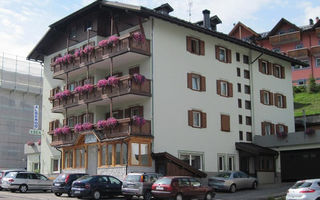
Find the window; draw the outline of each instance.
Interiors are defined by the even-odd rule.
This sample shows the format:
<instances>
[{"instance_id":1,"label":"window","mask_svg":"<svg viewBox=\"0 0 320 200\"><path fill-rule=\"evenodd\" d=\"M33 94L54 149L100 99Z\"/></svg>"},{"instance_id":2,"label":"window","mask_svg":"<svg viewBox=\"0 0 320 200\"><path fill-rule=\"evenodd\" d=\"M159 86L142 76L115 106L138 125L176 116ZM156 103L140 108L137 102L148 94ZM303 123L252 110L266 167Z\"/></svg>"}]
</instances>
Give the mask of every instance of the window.
<instances>
[{"instance_id":1,"label":"window","mask_svg":"<svg viewBox=\"0 0 320 200\"><path fill-rule=\"evenodd\" d=\"M237 85L237 89L240 94L241 92L241 84L239 82Z\"/></svg>"},{"instance_id":2,"label":"window","mask_svg":"<svg viewBox=\"0 0 320 200\"><path fill-rule=\"evenodd\" d=\"M252 133L250 132L246 132L246 140L248 141L252 141Z\"/></svg>"},{"instance_id":3,"label":"window","mask_svg":"<svg viewBox=\"0 0 320 200\"><path fill-rule=\"evenodd\" d=\"M111 166L118 165L123 165L127 164L127 152L128 152L126 143L117 143L115 144L103 144L101 147L101 166L105 166L107 165Z\"/></svg>"},{"instance_id":4,"label":"window","mask_svg":"<svg viewBox=\"0 0 320 200\"><path fill-rule=\"evenodd\" d=\"M109 178L111 184L114 185L120 185L121 183L119 180L113 177L109 176L108 178Z\"/></svg>"},{"instance_id":5,"label":"window","mask_svg":"<svg viewBox=\"0 0 320 200\"><path fill-rule=\"evenodd\" d=\"M296 49L300 49L304 47L303 43L298 44L296 45Z\"/></svg>"},{"instance_id":6,"label":"window","mask_svg":"<svg viewBox=\"0 0 320 200\"><path fill-rule=\"evenodd\" d=\"M297 65L293 66L293 70L302 70L310 67L309 60L300 60L308 65L304 66L300 65Z\"/></svg>"},{"instance_id":7,"label":"window","mask_svg":"<svg viewBox=\"0 0 320 200\"><path fill-rule=\"evenodd\" d=\"M180 152L179 154L179 158L183 161L190 165L191 166L199 170L204 170L203 165L203 154L201 153L192 153Z\"/></svg>"},{"instance_id":8,"label":"window","mask_svg":"<svg viewBox=\"0 0 320 200\"><path fill-rule=\"evenodd\" d=\"M238 99L238 108L242 108L242 100L240 99Z\"/></svg>"},{"instance_id":9,"label":"window","mask_svg":"<svg viewBox=\"0 0 320 200\"><path fill-rule=\"evenodd\" d=\"M60 170L59 163L59 159L53 159L51 160L52 164L52 172L59 172L60 171L59 168Z\"/></svg>"},{"instance_id":10,"label":"window","mask_svg":"<svg viewBox=\"0 0 320 200\"><path fill-rule=\"evenodd\" d=\"M108 144L107 147L107 165L113 165L113 158L112 160L113 154L113 145L112 144Z\"/></svg>"},{"instance_id":11,"label":"window","mask_svg":"<svg viewBox=\"0 0 320 200\"><path fill-rule=\"evenodd\" d=\"M230 132L230 116L228 115L221 114L221 131L228 132Z\"/></svg>"},{"instance_id":12,"label":"window","mask_svg":"<svg viewBox=\"0 0 320 200\"><path fill-rule=\"evenodd\" d=\"M272 123L266 122L262 122L261 125L262 134L263 136L266 135L270 135L274 134L274 130L272 129L274 129L274 125Z\"/></svg>"},{"instance_id":13,"label":"window","mask_svg":"<svg viewBox=\"0 0 320 200\"><path fill-rule=\"evenodd\" d=\"M246 116L246 125L250 125L251 127L252 123L252 118L250 116Z\"/></svg>"},{"instance_id":14,"label":"window","mask_svg":"<svg viewBox=\"0 0 320 200\"><path fill-rule=\"evenodd\" d=\"M217 94L224 97L232 97L233 95L233 87L232 83L230 83L226 81L221 80L217 80Z\"/></svg>"},{"instance_id":15,"label":"window","mask_svg":"<svg viewBox=\"0 0 320 200\"><path fill-rule=\"evenodd\" d=\"M315 64L316 62L316 67L320 67L320 58L316 58Z\"/></svg>"},{"instance_id":16,"label":"window","mask_svg":"<svg viewBox=\"0 0 320 200\"><path fill-rule=\"evenodd\" d=\"M207 124L206 126L206 113L199 111L193 110L189 110L188 113L188 125L195 128L206 128Z\"/></svg>"},{"instance_id":17,"label":"window","mask_svg":"<svg viewBox=\"0 0 320 200\"><path fill-rule=\"evenodd\" d=\"M187 87L190 89L197 91L206 91L206 81L205 77L197 74L192 73L188 73L187 76Z\"/></svg>"},{"instance_id":18,"label":"window","mask_svg":"<svg viewBox=\"0 0 320 200\"><path fill-rule=\"evenodd\" d=\"M270 91L260 90L260 100L262 104L267 105L273 105L273 93L269 92Z\"/></svg>"},{"instance_id":19,"label":"window","mask_svg":"<svg viewBox=\"0 0 320 200\"><path fill-rule=\"evenodd\" d=\"M73 117L71 117L67 118L68 122L67 123L69 127L74 127L75 125L75 119L77 118Z\"/></svg>"},{"instance_id":20,"label":"window","mask_svg":"<svg viewBox=\"0 0 320 200\"><path fill-rule=\"evenodd\" d=\"M33 167L32 171L35 172L33 171L38 171L39 169L39 163L32 163L32 167Z\"/></svg>"},{"instance_id":21,"label":"window","mask_svg":"<svg viewBox=\"0 0 320 200\"><path fill-rule=\"evenodd\" d=\"M128 147L126 143L122 143L122 164L124 165L128 163L128 155L127 157L128 151Z\"/></svg>"},{"instance_id":22,"label":"window","mask_svg":"<svg viewBox=\"0 0 320 200\"><path fill-rule=\"evenodd\" d=\"M79 148L81 149L76 149L76 168L84 168L85 155L85 151L84 148Z\"/></svg>"},{"instance_id":23,"label":"window","mask_svg":"<svg viewBox=\"0 0 320 200\"><path fill-rule=\"evenodd\" d=\"M245 109L251 110L251 101L246 100L245 103Z\"/></svg>"},{"instance_id":24,"label":"window","mask_svg":"<svg viewBox=\"0 0 320 200\"><path fill-rule=\"evenodd\" d=\"M273 75L278 78L285 78L285 71L284 67L277 64L274 64L273 67Z\"/></svg>"},{"instance_id":25,"label":"window","mask_svg":"<svg viewBox=\"0 0 320 200\"><path fill-rule=\"evenodd\" d=\"M68 84L68 88L70 91L74 91L75 90L75 86L76 86L75 82Z\"/></svg>"},{"instance_id":26,"label":"window","mask_svg":"<svg viewBox=\"0 0 320 200\"><path fill-rule=\"evenodd\" d=\"M234 163L234 156L228 155L228 171L234 171L235 168Z\"/></svg>"},{"instance_id":27,"label":"window","mask_svg":"<svg viewBox=\"0 0 320 200\"><path fill-rule=\"evenodd\" d=\"M77 31L76 26L72 26L69 33L69 39L73 39L76 38L77 34Z\"/></svg>"},{"instance_id":28,"label":"window","mask_svg":"<svg viewBox=\"0 0 320 200\"><path fill-rule=\"evenodd\" d=\"M201 183L197 180L193 178L188 179L190 180L190 182L191 186L196 187L200 187L201 185Z\"/></svg>"},{"instance_id":29,"label":"window","mask_svg":"<svg viewBox=\"0 0 320 200\"><path fill-rule=\"evenodd\" d=\"M240 62L240 53L237 52L236 55L236 61Z\"/></svg>"},{"instance_id":30,"label":"window","mask_svg":"<svg viewBox=\"0 0 320 200\"><path fill-rule=\"evenodd\" d=\"M239 140L242 141L243 139L243 131L239 131Z\"/></svg>"},{"instance_id":31,"label":"window","mask_svg":"<svg viewBox=\"0 0 320 200\"><path fill-rule=\"evenodd\" d=\"M85 33L88 29L91 30L92 30L93 26L93 24L91 20L89 20L85 22L84 25L84 31Z\"/></svg>"},{"instance_id":32,"label":"window","mask_svg":"<svg viewBox=\"0 0 320 200\"><path fill-rule=\"evenodd\" d=\"M238 115L238 119L240 125L241 123L242 125L243 121L242 115Z\"/></svg>"},{"instance_id":33,"label":"window","mask_svg":"<svg viewBox=\"0 0 320 200\"><path fill-rule=\"evenodd\" d=\"M274 48L271 50L277 53L280 53L281 52L281 48L279 47L275 47L277 48Z\"/></svg>"},{"instance_id":34,"label":"window","mask_svg":"<svg viewBox=\"0 0 320 200\"><path fill-rule=\"evenodd\" d=\"M249 70L244 70L244 78L249 79L250 79L250 74Z\"/></svg>"},{"instance_id":35,"label":"window","mask_svg":"<svg viewBox=\"0 0 320 200\"><path fill-rule=\"evenodd\" d=\"M276 127L276 132L279 133L288 133L288 127L282 124L277 124Z\"/></svg>"},{"instance_id":36,"label":"window","mask_svg":"<svg viewBox=\"0 0 320 200\"><path fill-rule=\"evenodd\" d=\"M73 168L73 150L68 150L64 152L64 168Z\"/></svg>"},{"instance_id":37,"label":"window","mask_svg":"<svg viewBox=\"0 0 320 200\"><path fill-rule=\"evenodd\" d=\"M263 156L259 157L257 169L260 171L274 171L274 161L273 157L272 157Z\"/></svg>"},{"instance_id":38,"label":"window","mask_svg":"<svg viewBox=\"0 0 320 200\"><path fill-rule=\"evenodd\" d=\"M286 108L286 97L280 94L275 94L275 103L276 107L282 108Z\"/></svg>"},{"instance_id":39,"label":"window","mask_svg":"<svg viewBox=\"0 0 320 200\"><path fill-rule=\"evenodd\" d=\"M192 53L199 54L200 54L200 44L199 40L193 39L191 41L191 47Z\"/></svg>"},{"instance_id":40,"label":"window","mask_svg":"<svg viewBox=\"0 0 320 200\"><path fill-rule=\"evenodd\" d=\"M245 55L243 55L243 63L245 64L249 64L249 56Z\"/></svg>"},{"instance_id":41,"label":"window","mask_svg":"<svg viewBox=\"0 0 320 200\"><path fill-rule=\"evenodd\" d=\"M193 112L193 126L196 127L200 127L201 125L201 113L199 112Z\"/></svg>"},{"instance_id":42,"label":"window","mask_svg":"<svg viewBox=\"0 0 320 200\"><path fill-rule=\"evenodd\" d=\"M249 85L245 85L244 87L245 91L245 94L250 94L251 93L250 88L250 86Z\"/></svg>"},{"instance_id":43,"label":"window","mask_svg":"<svg viewBox=\"0 0 320 200\"><path fill-rule=\"evenodd\" d=\"M219 172L224 171L226 170L225 163L225 155L218 155L218 170Z\"/></svg>"},{"instance_id":44,"label":"window","mask_svg":"<svg viewBox=\"0 0 320 200\"><path fill-rule=\"evenodd\" d=\"M267 61L261 60L260 61L260 67L259 65L260 71L261 73L269 75L267 74L271 73L269 71L269 63Z\"/></svg>"},{"instance_id":45,"label":"window","mask_svg":"<svg viewBox=\"0 0 320 200\"><path fill-rule=\"evenodd\" d=\"M216 55L216 59L220 61L221 62L227 63L231 63L231 50L224 47L219 46L215 46Z\"/></svg>"},{"instance_id":46,"label":"window","mask_svg":"<svg viewBox=\"0 0 320 200\"><path fill-rule=\"evenodd\" d=\"M106 165L106 158L107 146L106 145L102 145L101 150L101 165L104 166Z\"/></svg>"},{"instance_id":47,"label":"window","mask_svg":"<svg viewBox=\"0 0 320 200\"><path fill-rule=\"evenodd\" d=\"M131 143L131 164L134 165L145 166L149 166L150 164L150 144L142 143Z\"/></svg>"},{"instance_id":48,"label":"window","mask_svg":"<svg viewBox=\"0 0 320 200\"><path fill-rule=\"evenodd\" d=\"M269 103L270 96L269 98L269 93L268 92L264 92L263 100L265 104L269 105L270 101Z\"/></svg>"},{"instance_id":49,"label":"window","mask_svg":"<svg viewBox=\"0 0 320 200\"><path fill-rule=\"evenodd\" d=\"M200 55L205 55L205 45L204 41L191 37L187 36L186 38L187 42L187 51L188 51L193 54Z\"/></svg>"},{"instance_id":50,"label":"window","mask_svg":"<svg viewBox=\"0 0 320 200\"><path fill-rule=\"evenodd\" d=\"M226 49L224 48L219 48L219 59L218 60L225 62L226 62Z\"/></svg>"},{"instance_id":51,"label":"window","mask_svg":"<svg viewBox=\"0 0 320 200\"><path fill-rule=\"evenodd\" d=\"M241 72L240 68L237 68L237 76L240 77L241 76Z\"/></svg>"}]
</instances>

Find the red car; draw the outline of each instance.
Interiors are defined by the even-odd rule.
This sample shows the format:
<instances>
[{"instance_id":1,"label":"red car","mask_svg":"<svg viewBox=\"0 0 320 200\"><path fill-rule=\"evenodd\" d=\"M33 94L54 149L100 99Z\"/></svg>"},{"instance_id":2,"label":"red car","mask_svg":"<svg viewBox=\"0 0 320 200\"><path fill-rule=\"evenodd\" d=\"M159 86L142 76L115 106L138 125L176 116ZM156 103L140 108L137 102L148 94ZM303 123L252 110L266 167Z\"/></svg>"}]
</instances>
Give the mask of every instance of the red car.
<instances>
[{"instance_id":1,"label":"red car","mask_svg":"<svg viewBox=\"0 0 320 200\"><path fill-rule=\"evenodd\" d=\"M214 190L213 188L205 186L202 186L200 182L194 178L193 177L181 176L171 176L169 177L164 177L157 180L152 186L152 194L155 198L160 199L171 199L178 200L198 198L209 200L213 199L215 195Z\"/></svg>"}]
</instances>

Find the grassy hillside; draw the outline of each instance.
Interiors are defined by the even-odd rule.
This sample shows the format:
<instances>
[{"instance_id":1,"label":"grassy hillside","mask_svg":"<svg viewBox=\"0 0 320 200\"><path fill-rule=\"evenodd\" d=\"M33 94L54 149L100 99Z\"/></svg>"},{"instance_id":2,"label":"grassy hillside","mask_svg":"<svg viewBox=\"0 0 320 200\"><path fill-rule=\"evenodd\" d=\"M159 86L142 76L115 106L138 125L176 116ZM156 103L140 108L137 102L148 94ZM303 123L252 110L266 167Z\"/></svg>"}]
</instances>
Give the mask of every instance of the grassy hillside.
<instances>
[{"instance_id":1,"label":"grassy hillside","mask_svg":"<svg viewBox=\"0 0 320 200\"><path fill-rule=\"evenodd\" d=\"M320 93L308 94L310 93L296 93L294 96L294 102L295 116L301 116L303 115L302 110L304 109L306 113L306 115L316 114L320 114Z\"/></svg>"}]
</instances>

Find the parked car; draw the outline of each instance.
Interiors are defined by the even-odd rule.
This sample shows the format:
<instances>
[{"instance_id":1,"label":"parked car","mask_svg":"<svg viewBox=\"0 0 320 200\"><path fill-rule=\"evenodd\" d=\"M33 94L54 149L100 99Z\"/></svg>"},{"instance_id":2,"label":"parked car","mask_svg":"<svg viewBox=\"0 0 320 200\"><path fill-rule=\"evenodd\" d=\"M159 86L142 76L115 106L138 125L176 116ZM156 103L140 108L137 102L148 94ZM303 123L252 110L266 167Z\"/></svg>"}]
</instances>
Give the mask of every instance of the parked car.
<instances>
[{"instance_id":1,"label":"parked car","mask_svg":"<svg viewBox=\"0 0 320 200\"><path fill-rule=\"evenodd\" d=\"M72 192L72 196L79 197L77 198L87 197L91 197L94 199L99 199L102 197L106 196L110 197L121 194L121 190L122 182L116 178L112 176L102 175L96 175L92 176L83 176L75 181L73 182L71 190Z\"/></svg>"},{"instance_id":2,"label":"parked car","mask_svg":"<svg viewBox=\"0 0 320 200\"><path fill-rule=\"evenodd\" d=\"M243 172L239 171L234 171L232 172L223 172L214 177L210 177L208 180L208 186L212 187L217 190L222 190L229 191L233 193L237 191L235 190L249 188L256 189L258 185L258 181L256 178L248 176L248 175Z\"/></svg>"},{"instance_id":3,"label":"parked car","mask_svg":"<svg viewBox=\"0 0 320 200\"><path fill-rule=\"evenodd\" d=\"M77 179L83 176L87 175L89 174L79 173L76 173L72 174L60 174L53 182L52 188L51 188L53 193L57 196L61 196L64 192L65 193L70 197L72 196L71 193L71 187L73 182Z\"/></svg>"},{"instance_id":4,"label":"parked car","mask_svg":"<svg viewBox=\"0 0 320 200\"><path fill-rule=\"evenodd\" d=\"M14 172L27 171L23 169L9 169L7 170L0 170L0 192L3 188L1 186L2 182L2 178L6 176L9 172Z\"/></svg>"},{"instance_id":5,"label":"parked car","mask_svg":"<svg viewBox=\"0 0 320 200\"><path fill-rule=\"evenodd\" d=\"M290 188L289 189L286 196L286 200L320 200L320 179L310 179L308 180L298 181Z\"/></svg>"},{"instance_id":6,"label":"parked car","mask_svg":"<svg viewBox=\"0 0 320 200\"><path fill-rule=\"evenodd\" d=\"M152 197L151 191L153 183L162 175L155 173L129 173L126 177L123 182L122 189L122 193L125 197L128 200L132 199L133 196L138 196L138 197L142 196L146 200L150 200Z\"/></svg>"},{"instance_id":7,"label":"parked car","mask_svg":"<svg viewBox=\"0 0 320 200\"><path fill-rule=\"evenodd\" d=\"M152 186L152 194L155 198L160 199L167 199L182 200L186 198L188 199L195 198L199 198L207 200L211 200L215 195L214 189L210 187L204 186L197 180L196 179L192 177L182 176L173 176L171 177L164 177L157 180Z\"/></svg>"},{"instance_id":8,"label":"parked car","mask_svg":"<svg viewBox=\"0 0 320 200\"><path fill-rule=\"evenodd\" d=\"M10 172L2 179L2 183L1 187L5 189L7 189L13 192L17 191L18 189L21 193L25 193L29 190L36 190L51 191L51 189L52 181L50 180L45 176L44 175L31 172Z\"/></svg>"}]
</instances>

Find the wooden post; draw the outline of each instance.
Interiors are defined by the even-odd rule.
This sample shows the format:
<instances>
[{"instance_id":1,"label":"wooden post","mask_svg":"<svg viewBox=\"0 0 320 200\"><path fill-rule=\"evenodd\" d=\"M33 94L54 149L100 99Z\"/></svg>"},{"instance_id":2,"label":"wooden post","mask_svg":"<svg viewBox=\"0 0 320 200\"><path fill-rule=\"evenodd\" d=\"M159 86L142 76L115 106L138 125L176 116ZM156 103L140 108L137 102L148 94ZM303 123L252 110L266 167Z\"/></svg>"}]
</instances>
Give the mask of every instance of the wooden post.
<instances>
[{"instance_id":1,"label":"wooden post","mask_svg":"<svg viewBox=\"0 0 320 200\"><path fill-rule=\"evenodd\" d=\"M113 74L113 59L111 56L110 61L110 76L114 75Z\"/></svg>"},{"instance_id":2,"label":"wooden post","mask_svg":"<svg viewBox=\"0 0 320 200\"><path fill-rule=\"evenodd\" d=\"M89 45L90 35L90 29L85 30L87 31L87 45Z\"/></svg>"},{"instance_id":3,"label":"wooden post","mask_svg":"<svg viewBox=\"0 0 320 200\"><path fill-rule=\"evenodd\" d=\"M73 164L72 168L76 168L76 149L73 149L72 153L73 151Z\"/></svg>"},{"instance_id":4,"label":"wooden post","mask_svg":"<svg viewBox=\"0 0 320 200\"><path fill-rule=\"evenodd\" d=\"M88 169L88 145L85 145L85 168Z\"/></svg>"},{"instance_id":5,"label":"wooden post","mask_svg":"<svg viewBox=\"0 0 320 200\"><path fill-rule=\"evenodd\" d=\"M113 35L113 31L114 21L114 17L112 13L111 20L110 27L111 25L110 30L110 35Z\"/></svg>"},{"instance_id":6,"label":"wooden post","mask_svg":"<svg viewBox=\"0 0 320 200\"><path fill-rule=\"evenodd\" d=\"M68 90L69 79L69 75L68 74L70 73L66 73L66 82L67 88Z\"/></svg>"},{"instance_id":7,"label":"wooden post","mask_svg":"<svg viewBox=\"0 0 320 200\"><path fill-rule=\"evenodd\" d=\"M85 81L88 81L89 77L89 65L87 65L87 80Z\"/></svg>"},{"instance_id":8,"label":"wooden post","mask_svg":"<svg viewBox=\"0 0 320 200\"><path fill-rule=\"evenodd\" d=\"M113 107L113 101L111 97L110 102L110 117L113 117L113 111L112 113Z\"/></svg>"},{"instance_id":9,"label":"wooden post","mask_svg":"<svg viewBox=\"0 0 320 200\"><path fill-rule=\"evenodd\" d=\"M143 28L141 17L138 18L139 22L140 30L144 38L147 38L145 37L144 26Z\"/></svg>"},{"instance_id":10,"label":"wooden post","mask_svg":"<svg viewBox=\"0 0 320 200\"><path fill-rule=\"evenodd\" d=\"M67 53L69 53L69 35L67 35Z\"/></svg>"},{"instance_id":11,"label":"wooden post","mask_svg":"<svg viewBox=\"0 0 320 200\"><path fill-rule=\"evenodd\" d=\"M114 24L116 31L117 35L120 36L120 35L117 22L115 20Z\"/></svg>"},{"instance_id":12,"label":"wooden post","mask_svg":"<svg viewBox=\"0 0 320 200\"><path fill-rule=\"evenodd\" d=\"M61 163L62 169L65 169L65 151L63 147L62 149L61 152L62 150ZM61 171L61 173L62 173L62 172Z\"/></svg>"},{"instance_id":13,"label":"wooden post","mask_svg":"<svg viewBox=\"0 0 320 200\"><path fill-rule=\"evenodd\" d=\"M89 115L88 117L89 109L89 103L87 103L86 106L86 122L88 122L88 119Z\"/></svg>"},{"instance_id":14,"label":"wooden post","mask_svg":"<svg viewBox=\"0 0 320 200\"><path fill-rule=\"evenodd\" d=\"M98 151L98 167L102 166L101 165L101 161L102 155L101 157L102 153L102 149L100 144L97 145Z\"/></svg>"}]
</instances>

